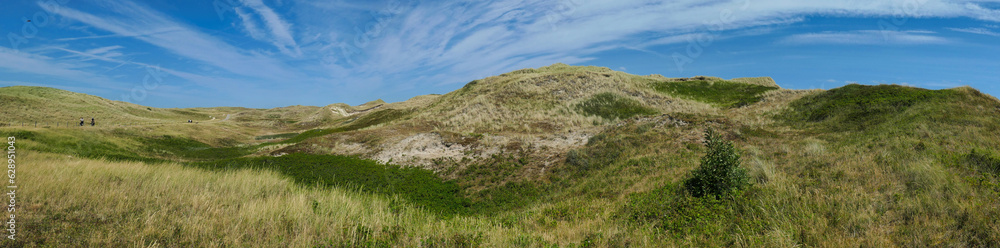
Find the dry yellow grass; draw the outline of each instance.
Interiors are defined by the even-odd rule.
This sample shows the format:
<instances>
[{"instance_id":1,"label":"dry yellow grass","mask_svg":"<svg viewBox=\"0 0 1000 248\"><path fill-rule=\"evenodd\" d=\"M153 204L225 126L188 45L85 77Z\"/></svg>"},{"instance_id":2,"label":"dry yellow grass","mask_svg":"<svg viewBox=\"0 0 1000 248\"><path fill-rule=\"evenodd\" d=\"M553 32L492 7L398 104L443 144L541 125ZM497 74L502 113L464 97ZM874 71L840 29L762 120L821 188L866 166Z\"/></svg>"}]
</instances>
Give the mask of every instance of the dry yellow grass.
<instances>
[{"instance_id":1,"label":"dry yellow grass","mask_svg":"<svg viewBox=\"0 0 1000 248\"><path fill-rule=\"evenodd\" d=\"M77 125L82 116L88 124L93 116L99 124L106 125L112 123L134 123L179 122L191 119L203 121L209 120L208 116L221 114L210 109L166 109L147 107L125 102L114 101L94 96L51 88L22 86L0 87L0 113L3 117L0 123L32 123L36 122L49 123L54 126L58 123L64 126L67 122Z\"/></svg>"},{"instance_id":2,"label":"dry yellow grass","mask_svg":"<svg viewBox=\"0 0 1000 248\"><path fill-rule=\"evenodd\" d=\"M549 133L575 129L589 129L609 122L599 117L586 116L578 112L573 106L597 94L609 92L638 101L643 105L665 113L714 113L718 110L708 104L676 98L656 92L649 84L658 79L654 76L637 76L600 67L581 67L557 64L536 69L526 69L474 81L461 89L441 96L438 101L417 115L418 119L433 121L439 123L438 129L462 133Z\"/></svg>"},{"instance_id":3,"label":"dry yellow grass","mask_svg":"<svg viewBox=\"0 0 1000 248\"><path fill-rule=\"evenodd\" d=\"M739 82L758 85L772 87L779 87L779 85L770 77L755 77L751 78L738 78L732 79L729 81Z\"/></svg>"},{"instance_id":4,"label":"dry yellow grass","mask_svg":"<svg viewBox=\"0 0 1000 248\"><path fill-rule=\"evenodd\" d=\"M520 235L531 236L522 230L498 225L487 220L464 216L443 220L414 208L401 206L388 199L334 188L302 187L277 174L267 171L246 170L222 172L211 172L170 164L152 165L72 158L61 155L24 152L20 158L25 167L20 171L22 206L20 237L28 246L63 247L190 247L309 247L331 245L357 246L382 242L396 246L419 246L432 238L472 237L482 234L481 244L491 246L509 246Z\"/></svg>"},{"instance_id":5,"label":"dry yellow grass","mask_svg":"<svg viewBox=\"0 0 1000 248\"><path fill-rule=\"evenodd\" d=\"M387 198L334 188L303 187L271 171L247 170L212 172L171 164L150 165L131 162L112 162L25 151L19 158L22 164L32 164L19 172L21 205L19 238L26 247L191 247L309 247L333 245L366 246L378 243L399 247L425 246L434 239L450 241L469 239L475 244L492 247L533 246L576 243L600 233L602 240L616 240L642 246L661 246L671 244L663 240L655 240L649 230L631 230L618 225L613 219L618 203L609 200L563 202L538 205L521 211L505 213L505 217L481 216L465 216L443 219ZM544 214L548 209L586 206L587 212L574 214L574 218L554 218ZM452 242L445 247L462 245Z\"/></svg>"}]
</instances>

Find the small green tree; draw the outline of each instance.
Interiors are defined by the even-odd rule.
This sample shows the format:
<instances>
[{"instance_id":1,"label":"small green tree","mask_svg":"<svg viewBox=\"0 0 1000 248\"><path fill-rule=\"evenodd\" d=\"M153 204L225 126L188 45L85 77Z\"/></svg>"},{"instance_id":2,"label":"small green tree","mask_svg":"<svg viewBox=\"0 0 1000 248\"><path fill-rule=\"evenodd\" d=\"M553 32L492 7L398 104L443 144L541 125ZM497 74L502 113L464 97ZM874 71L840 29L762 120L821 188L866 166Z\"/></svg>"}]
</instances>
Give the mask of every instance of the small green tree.
<instances>
[{"instance_id":1,"label":"small green tree","mask_svg":"<svg viewBox=\"0 0 1000 248\"><path fill-rule=\"evenodd\" d=\"M748 183L748 178L746 170L740 167L740 155L735 149L732 143L724 139L712 129L707 129L705 136L705 145L708 149L708 153L702 158L700 167L692 172L692 176L684 182L685 189L695 197L700 197L712 195L717 198L734 190L738 190L744 188Z\"/></svg>"}]
</instances>

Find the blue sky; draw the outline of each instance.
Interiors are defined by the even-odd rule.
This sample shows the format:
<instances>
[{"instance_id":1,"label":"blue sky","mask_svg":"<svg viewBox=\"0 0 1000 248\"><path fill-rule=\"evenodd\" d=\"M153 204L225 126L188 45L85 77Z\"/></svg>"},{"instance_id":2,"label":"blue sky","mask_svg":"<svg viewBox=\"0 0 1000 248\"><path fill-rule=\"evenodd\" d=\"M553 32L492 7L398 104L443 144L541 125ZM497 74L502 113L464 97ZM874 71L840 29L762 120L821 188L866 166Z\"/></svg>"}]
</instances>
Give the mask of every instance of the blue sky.
<instances>
[{"instance_id":1,"label":"blue sky","mask_svg":"<svg viewBox=\"0 0 1000 248\"><path fill-rule=\"evenodd\" d=\"M0 86L29 85L53 87L156 107L192 107L237 106L264 108L294 105L360 104L371 100L402 101L417 95L451 92L469 81L522 68L532 68L558 63L603 66L639 75L660 74L668 77L717 76L725 78L771 76L783 87L796 89L833 88L854 82L865 84L895 83L935 89L970 85L996 97L1000 92L1000 0L829 0L825 1L757 0L594 1L578 0L416 1L190 0L99 1L50 0L42 1L5 1L0 7Z\"/></svg>"}]
</instances>

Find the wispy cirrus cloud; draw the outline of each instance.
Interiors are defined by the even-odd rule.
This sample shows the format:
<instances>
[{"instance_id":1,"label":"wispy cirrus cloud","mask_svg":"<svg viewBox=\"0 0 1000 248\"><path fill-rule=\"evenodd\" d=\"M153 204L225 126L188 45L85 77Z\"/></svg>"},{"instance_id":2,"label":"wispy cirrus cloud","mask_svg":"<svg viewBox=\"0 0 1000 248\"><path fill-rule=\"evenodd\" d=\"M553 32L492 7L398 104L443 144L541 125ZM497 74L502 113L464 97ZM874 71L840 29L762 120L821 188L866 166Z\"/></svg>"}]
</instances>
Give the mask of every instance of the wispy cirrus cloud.
<instances>
[{"instance_id":1,"label":"wispy cirrus cloud","mask_svg":"<svg viewBox=\"0 0 1000 248\"><path fill-rule=\"evenodd\" d=\"M282 61L265 56L247 53L240 49L207 34L202 33L159 12L132 2L122 1L105 1L117 15L104 15L98 16L67 7L63 7L57 10L47 5L38 5L49 11L58 11L64 17L122 36L134 38L164 49L175 54L217 67L238 75L262 79L283 79L301 77L300 73L293 70L289 70Z\"/></svg>"},{"instance_id":2,"label":"wispy cirrus cloud","mask_svg":"<svg viewBox=\"0 0 1000 248\"><path fill-rule=\"evenodd\" d=\"M782 25L804 21L803 16L815 15L853 17L965 17L994 22L994 10L981 7L974 1L925 0L914 6L897 1L881 0L861 2L844 0L822 1L755 0L751 1L705 1L686 0L665 2L638 0L627 0L611 2L577 0L549 1L502 0L485 2L471 1L426 3L411 9L388 27L385 34L374 39L371 45L364 47L361 61L355 65L341 63L333 65L336 69L357 74L377 74L381 75L404 74L420 71L448 74L455 78L471 79L478 75L488 75L519 68L540 66L555 62L574 63L588 61L589 55L616 49L640 49L648 45L666 45L687 43L700 32L737 30L772 25ZM860 30L845 32L826 32L799 34L788 37L783 42L793 44L951 44L951 39L922 31ZM727 37L715 35L707 38L718 39ZM342 34L351 32L347 30L333 30ZM460 83L467 80L434 83ZM351 36L347 36L343 43L350 43Z\"/></svg>"},{"instance_id":3,"label":"wispy cirrus cloud","mask_svg":"<svg viewBox=\"0 0 1000 248\"><path fill-rule=\"evenodd\" d=\"M997 37L1000 37L1000 33L997 32L989 29L983 28L946 28L949 30L960 32L975 34L985 35Z\"/></svg>"},{"instance_id":4,"label":"wispy cirrus cloud","mask_svg":"<svg viewBox=\"0 0 1000 248\"><path fill-rule=\"evenodd\" d=\"M236 9L237 14L240 18L243 28L249 35L255 39L271 43L283 53L290 56L297 57L303 55L292 33L290 24L271 8L266 5L260 0L241 0L245 7L240 7ZM244 10L244 8L252 10L256 15ZM264 28L260 27L257 23L262 23Z\"/></svg>"},{"instance_id":5,"label":"wispy cirrus cloud","mask_svg":"<svg viewBox=\"0 0 1000 248\"><path fill-rule=\"evenodd\" d=\"M48 68L58 67L59 64L54 64L50 61L62 61L66 64L70 64L79 66L83 62L91 60L97 60L116 64L115 67L104 71L105 72L110 71L125 65L130 65L142 68L155 68L154 70L169 74L196 84L202 87L218 90L230 89L239 87L245 83L229 78L202 75L135 61L134 60L122 58L121 54L114 51L123 48L120 46L113 46L97 48L84 51L79 51L62 47L57 46L53 47L47 47L43 49L62 51L71 55L61 58L39 57L37 62L28 64L33 67L44 66ZM49 73L46 71L39 71L35 74L54 76L70 79L77 79L82 76L95 79L104 77L87 70L81 67L74 71L74 74L56 73ZM115 82L108 81L107 84L129 85ZM76 59L72 61L67 61L67 59ZM1 63L0 68L5 67Z\"/></svg>"},{"instance_id":6,"label":"wispy cirrus cloud","mask_svg":"<svg viewBox=\"0 0 1000 248\"><path fill-rule=\"evenodd\" d=\"M834 44L857 45L935 45L948 44L954 42L946 38L934 35L934 32L924 31L900 31L878 30L857 30L859 31L837 32L829 32L798 34L789 36L781 40L780 43L797 45L812 44Z\"/></svg>"},{"instance_id":7,"label":"wispy cirrus cloud","mask_svg":"<svg viewBox=\"0 0 1000 248\"><path fill-rule=\"evenodd\" d=\"M108 62L118 62L119 60L115 59L123 56L123 54L120 50L125 48L119 45L111 45L113 46L108 46L90 49L82 52L63 48L58 46L57 49L74 54L75 56L82 57L87 60L95 59Z\"/></svg>"},{"instance_id":8,"label":"wispy cirrus cloud","mask_svg":"<svg viewBox=\"0 0 1000 248\"><path fill-rule=\"evenodd\" d=\"M598 0L555 0L429 1L385 0L379 1L239 0L230 23L200 23L198 18L189 20L191 12L149 6L129 0L110 0L60 8L58 13L72 24L83 23L87 32L72 33L81 37L47 37L60 42L81 41L56 49L71 54L76 61L136 65L166 63L176 67L164 71L181 79L216 88L243 84L256 90L288 83L287 89L308 89L317 102L370 100L392 91L411 96L414 89L424 93L445 92L458 83L522 68L543 66L558 62L577 64L614 56L623 49L655 54L664 60L642 63L665 63L660 68L672 68L671 52L688 49L692 43L709 52L712 43L725 44L724 40L743 38L762 44L837 45L958 45L958 39L929 31L905 30L926 28L915 22L884 31L880 30L877 21L924 18L960 18L987 23L1000 23L994 0L926 0L914 1L880 0L865 1L847 0L811 1L772 0L687 0L665 1L639 0L602 1ZM847 28L835 25L800 25L815 17L865 19L871 24L852 24ZM204 2L190 1L186 7L212 7ZM82 63L65 69L84 71ZM952 31L978 32L983 30L957 29ZM635 71L641 66L628 66Z\"/></svg>"},{"instance_id":9,"label":"wispy cirrus cloud","mask_svg":"<svg viewBox=\"0 0 1000 248\"><path fill-rule=\"evenodd\" d=\"M28 53L21 51L16 51L4 47L0 47L0 68L26 73L38 75L45 75L63 78L93 79L97 78L97 76L84 70L81 64L61 62L54 58L37 53Z\"/></svg>"}]
</instances>

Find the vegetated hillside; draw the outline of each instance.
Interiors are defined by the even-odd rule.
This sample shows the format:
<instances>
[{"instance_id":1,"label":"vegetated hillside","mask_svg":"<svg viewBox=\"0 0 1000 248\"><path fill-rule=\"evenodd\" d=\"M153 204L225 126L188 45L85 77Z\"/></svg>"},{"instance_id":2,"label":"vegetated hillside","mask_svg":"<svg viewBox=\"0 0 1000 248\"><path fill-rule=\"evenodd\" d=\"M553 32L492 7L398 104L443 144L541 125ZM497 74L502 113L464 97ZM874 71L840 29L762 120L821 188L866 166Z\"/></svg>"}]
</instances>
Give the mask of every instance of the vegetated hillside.
<instances>
[{"instance_id":1,"label":"vegetated hillside","mask_svg":"<svg viewBox=\"0 0 1000 248\"><path fill-rule=\"evenodd\" d=\"M496 154L520 154L531 158L529 167L541 172L548 165L559 162L567 149L581 145L591 136L607 125L636 116L653 116L668 113L719 115L730 109L749 106L761 100L767 93L781 89L769 78L748 78L729 81L714 77L668 78L658 75L638 76L599 67L585 67L557 64L546 67L520 70L471 82L460 89L425 101L424 105L408 109L409 113L404 115L383 115L390 118L380 119L377 125L352 131L336 132L330 131L301 143L275 150L271 154L298 152L353 155L420 166L437 170L447 170L455 165L452 160L488 160Z\"/></svg>"},{"instance_id":2,"label":"vegetated hillside","mask_svg":"<svg viewBox=\"0 0 1000 248\"><path fill-rule=\"evenodd\" d=\"M216 109L222 112L253 112L253 118L190 125L85 129L0 128L1 136L17 136L20 151L43 166L18 172L39 186L26 188L25 243L41 246L281 246L385 247L389 246L500 247L830 246L919 247L929 246L990 247L1000 242L1000 237L1000 156L1000 101L969 87L930 90L894 85L850 85L831 90L786 90L767 78L725 80L709 77L681 78L630 75L601 68L556 65L485 78L447 95L418 97L402 103L375 102L359 106L294 107L270 110ZM731 181L750 182L736 190L697 197L686 183L696 169L719 158L746 170ZM331 121L309 127L254 125L274 113L279 121L320 116L328 112ZM718 131L715 142L731 143L734 153L720 153L705 145L707 128ZM72 185L113 185L82 190Z\"/></svg>"},{"instance_id":3,"label":"vegetated hillside","mask_svg":"<svg viewBox=\"0 0 1000 248\"><path fill-rule=\"evenodd\" d=\"M199 120L208 120L212 112L187 109L164 109L148 107L124 102L110 100L94 96L57 89L44 87L18 86L0 87L0 112L3 116L0 122L61 122L61 123L78 121L82 116L88 123L92 117L103 123L112 122L120 123L126 122L182 121L190 119Z\"/></svg>"},{"instance_id":4,"label":"vegetated hillside","mask_svg":"<svg viewBox=\"0 0 1000 248\"><path fill-rule=\"evenodd\" d=\"M582 67L557 64L535 69L525 69L470 82L462 88L444 95L426 109L416 115L416 119L432 121L441 125L437 128L460 133L481 133L508 132L532 134L537 133L550 133L597 126L638 115L651 115L659 113L694 113L711 114L719 112L704 98L691 99L686 95L658 90L657 85L670 82L679 82L686 79L671 79L656 75L638 76L599 67ZM722 82L741 85L757 85L745 83L726 82L718 78L701 77L705 83ZM762 84L766 84L768 78L738 80ZM770 81L773 86L759 86L769 89L778 89L777 85Z\"/></svg>"},{"instance_id":5,"label":"vegetated hillside","mask_svg":"<svg viewBox=\"0 0 1000 248\"><path fill-rule=\"evenodd\" d=\"M381 100L373 101L356 106L352 106L342 103L331 104L323 107L305 106L294 106L266 109L238 109L234 111L225 111L233 113L230 120L240 126L255 128L265 128L272 133L261 135L275 135L295 133L300 133L311 130L315 131L336 128L351 124L354 120L373 113L388 109L408 111L425 106L440 95L426 95L424 96L417 96L403 102L387 103ZM218 111L229 110L226 108L210 108L211 110Z\"/></svg>"}]
</instances>

